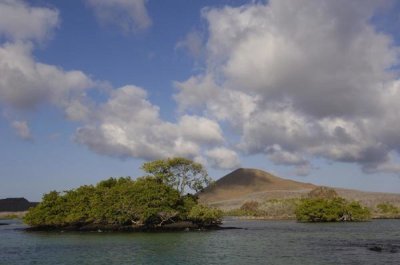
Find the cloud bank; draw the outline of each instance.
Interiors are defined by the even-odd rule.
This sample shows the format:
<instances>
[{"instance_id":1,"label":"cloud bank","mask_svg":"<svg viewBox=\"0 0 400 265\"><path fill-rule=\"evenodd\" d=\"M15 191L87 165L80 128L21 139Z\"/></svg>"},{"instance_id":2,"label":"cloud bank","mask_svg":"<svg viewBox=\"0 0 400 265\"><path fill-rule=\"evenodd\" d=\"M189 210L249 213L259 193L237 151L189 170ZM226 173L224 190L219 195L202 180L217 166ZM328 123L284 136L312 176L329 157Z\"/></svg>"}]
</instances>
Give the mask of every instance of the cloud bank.
<instances>
[{"instance_id":1,"label":"cloud bank","mask_svg":"<svg viewBox=\"0 0 400 265\"><path fill-rule=\"evenodd\" d=\"M208 8L201 13L208 24L206 67L205 72L175 84L180 91L175 97L182 111L194 110L214 118L221 122L228 122L240 138L237 147L243 154L265 154L270 161L280 165L294 165L301 176L306 174L313 158L323 158L330 161L358 163L366 173L379 172L400 173L400 168L393 162L400 150L400 129L395 117L399 117L400 84L393 69L399 62L399 51L390 36L376 30L370 22L375 10L380 8L381 1L372 1L270 0L268 4L254 3L238 7Z\"/></svg>"},{"instance_id":2,"label":"cloud bank","mask_svg":"<svg viewBox=\"0 0 400 265\"><path fill-rule=\"evenodd\" d=\"M173 156L183 156L199 161L205 161L214 168L228 169L240 166L239 156L262 154L276 165L293 166L297 175L308 175L313 168L313 159L320 158L333 162L357 163L365 173L383 172L400 174L400 167L397 162L400 149L400 104L400 82L396 71L399 61L399 50L389 35L379 31L370 23L375 11L380 8L381 1L272 0L267 3L254 2L238 7L204 8L201 15L208 25L207 34L189 34L176 45L190 50L195 57L205 56L205 70L182 81L175 82L178 92L174 95L179 113L175 119L163 120L160 116L160 108L149 101L146 90L131 84L110 89L104 102L97 102L88 96L89 89L98 89L101 83L80 70L70 70L40 62L32 54L37 45L48 40L60 23L59 10L30 6L27 2L2 0L0 6L0 105L10 110L34 110L37 106L51 104L61 109L67 119L79 122L74 140L100 154L123 158L155 159ZM125 32L148 28L151 24L144 1L106 0L86 0L103 23L116 22ZM10 124L23 139L31 136L27 121Z\"/></svg>"}]
</instances>

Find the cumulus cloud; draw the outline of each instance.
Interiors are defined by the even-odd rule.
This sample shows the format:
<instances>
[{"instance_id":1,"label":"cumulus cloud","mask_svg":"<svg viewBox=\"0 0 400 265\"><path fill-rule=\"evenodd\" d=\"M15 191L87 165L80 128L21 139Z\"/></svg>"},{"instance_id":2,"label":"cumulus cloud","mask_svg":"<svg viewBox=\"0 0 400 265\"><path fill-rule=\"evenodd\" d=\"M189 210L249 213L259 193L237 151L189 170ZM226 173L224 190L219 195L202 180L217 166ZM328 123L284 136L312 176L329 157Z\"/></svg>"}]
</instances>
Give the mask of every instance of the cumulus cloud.
<instances>
[{"instance_id":1,"label":"cumulus cloud","mask_svg":"<svg viewBox=\"0 0 400 265\"><path fill-rule=\"evenodd\" d=\"M20 0L0 0L0 37L4 37L13 40L30 40L41 41L49 37L55 27L57 27L59 23L59 14L58 10L38 7L32 7Z\"/></svg>"},{"instance_id":2,"label":"cumulus cloud","mask_svg":"<svg viewBox=\"0 0 400 265\"><path fill-rule=\"evenodd\" d=\"M85 90L93 86L94 82L87 75L80 71L66 71L56 66L42 63L35 61L32 55L33 45L30 43L15 42L17 43L6 43L0 47L0 102L11 107L19 109L30 109L40 104L50 102L63 108L68 108L70 104L76 104L76 100L84 95ZM78 115L69 115L72 119Z\"/></svg>"},{"instance_id":3,"label":"cumulus cloud","mask_svg":"<svg viewBox=\"0 0 400 265\"><path fill-rule=\"evenodd\" d=\"M123 31L127 33L145 29L151 26L152 21L147 12L146 5L147 0L86 0L89 6L94 9L96 16L101 23L106 24L111 24L120 27Z\"/></svg>"},{"instance_id":4,"label":"cumulus cloud","mask_svg":"<svg viewBox=\"0 0 400 265\"><path fill-rule=\"evenodd\" d=\"M77 130L75 137L76 141L87 146L94 151L103 154L118 157L133 157L145 159L157 159L175 156L182 156L194 159L201 159L202 147L213 144L223 144L222 130L216 122L203 117L184 115L175 123L165 121L160 118L159 113L159 108L148 101L146 90L132 85L128 85L114 90L111 94L107 102L93 110L95 118L89 121L82 127Z\"/></svg>"},{"instance_id":5,"label":"cumulus cloud","mask_svg":"<svg viewBox=\"0 0 400 265\"><path fill-rule=\"evenodd\" d=\"M218 169L234 169L240 166L240 164L238 156L236 152L232 150L228 149L224 147L218 147L210 150L206 151L206 155L211 166Z\"/></svg>"},{"instance_id":6,"label":"cumulus cloud","mask_svg":"<svg viewBox=\"0 0 400 265\"><path fill-rule=\"evenodd\" d=\"M245 154L265 154L273 163L294 166L301 176L310 171L312 158L324 158L330 161L358 163L365 172L400 172L393 159L400 151L400 128L395 121L399 114L400 89L393 67L399 63L399 48L395 46L390 36L376 30L370 22L375 10L380 7L381 1L371 1L272 0L265 4L255 2L239 7L207 8L203 10L202 16L208 23L208 39L206 43L206 71L176 84L180 91L174 96L182 111L194 108L220 121L227 121L232 125L240 139L237 146Z\"/></svg>"},{"instance_id":7,"label":"cumulus cloud","mask_svg":"<svg viewBox=\"0 0 400 265\"><path fill-rule=\"evenodd\" d=\"M35 45L46 40L59 23L59 11L44 7L33 7L22 1L14 1L2 0L0 4L0 36L4 37L0 47L0 103L5 107L16 110L25 110L32 109L41 104L52 104L64 110L67 117L72 120L81 120L86 118L88 105L86 101L86 91L97 83L80 70L66 71L59 67L39 62L33 56Z\"/></svg>"},{"instance_id":8,"label":"cumulus cloud","mask_svg":"<svg viewBox=\"0 0 400 265\"><path fill-rule=\"evenodd\" d=\"M204 117L184 115L179 120L178 126L183 137L192 141L196 142L200 142L204 144L221 144L224 140L221 129L218 123L212 120L208 119Z\"/></svg>"},{"instance_id":9,"label":"cumulus cloud","mask_svg":"<svg viewBox=\"0 0 400 265\"><path fill-rule=\"evenodd\" d=\"M26 140L32 140L33 138L29 127L27 121L13 121L11 125L18 137L19 136L21 139Z\"/></svg>"},{"instance_id":10,"label":"cumulus cloud","mask_svg":"<svg viewBox=\"0 0 400 265\"><path fill-rule=\"evenodd\" d=\"M197 76L194 76L183 82L175 82L175 86L179 89L179 93L173 96L179 104L178 108L182 113L186 110L197 110L205 109L205 114L208 115L215 116L218 120L222 121L226 120L236 127L240 127L243 120L247 120L255 109L257 105L258 97L249 95L243 92L219 87L210 75L201 75Z\"/></svg>"}]
</instances>

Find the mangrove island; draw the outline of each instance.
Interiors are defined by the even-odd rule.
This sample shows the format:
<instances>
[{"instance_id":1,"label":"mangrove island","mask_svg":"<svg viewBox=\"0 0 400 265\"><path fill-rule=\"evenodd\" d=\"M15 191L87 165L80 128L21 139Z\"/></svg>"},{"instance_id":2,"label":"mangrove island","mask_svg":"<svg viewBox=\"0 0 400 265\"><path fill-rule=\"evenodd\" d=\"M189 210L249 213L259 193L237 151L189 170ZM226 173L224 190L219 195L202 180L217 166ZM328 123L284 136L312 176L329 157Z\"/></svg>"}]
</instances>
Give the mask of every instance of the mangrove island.
<instances>
[{"instance_id":1,"label":"mangrove island","mask_svg":"<svg viewBox=\"0 0 400 265\"><path fill-rule=\"evenodd\" d=\"M42 200L37 206L30 208L23 220L30 226L29 230L104 231L151 231L201 229L217 229L222 219L222 211L199 203L196 196L187 191L198 192L212 182L203 166L190 160L182 158L171 158L146 163L141 167L148 175L133 180L129 177L112 178L102 181L95 185L85 185L78 188L62 192L52 191L44 195Z\"/></svg>"}]
</instances>

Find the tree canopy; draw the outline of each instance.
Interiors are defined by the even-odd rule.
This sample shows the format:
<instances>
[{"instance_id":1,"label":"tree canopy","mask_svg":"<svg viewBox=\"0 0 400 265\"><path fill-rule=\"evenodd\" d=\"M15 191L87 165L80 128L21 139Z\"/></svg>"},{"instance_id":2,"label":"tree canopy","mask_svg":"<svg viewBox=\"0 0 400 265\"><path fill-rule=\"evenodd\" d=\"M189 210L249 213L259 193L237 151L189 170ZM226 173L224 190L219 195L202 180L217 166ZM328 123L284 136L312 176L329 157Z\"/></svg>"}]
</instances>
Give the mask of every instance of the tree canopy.
<instances>
[{"instance_id":1,"label":"tree canopy","mask_svg":"<svg viewBox=\"0 0 400 265\"><path fill-rule=\"evenodd\" d=\"M147 173L161 180L166 184L178 190L181 195L191 190L198 192L203 189L211 183L211 179L208 175L207 172L201 164L192 161L185 158L178 157L176 158L171 158L149 162L143 164L142 169Z\"/></svg>"}]
</instances>

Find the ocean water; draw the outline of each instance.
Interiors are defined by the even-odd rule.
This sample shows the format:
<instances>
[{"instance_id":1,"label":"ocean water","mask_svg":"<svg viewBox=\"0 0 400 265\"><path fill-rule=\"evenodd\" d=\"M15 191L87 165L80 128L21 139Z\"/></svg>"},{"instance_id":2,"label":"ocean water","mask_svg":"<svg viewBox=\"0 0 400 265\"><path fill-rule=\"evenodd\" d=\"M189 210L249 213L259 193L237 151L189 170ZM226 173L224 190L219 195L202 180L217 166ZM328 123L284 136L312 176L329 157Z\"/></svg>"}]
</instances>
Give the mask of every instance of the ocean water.
<instances>
[{"instance_id":1,"label":"ocean water","mask_svg":"<svg viewBox=\"0 0 400 265\"><path fill-rule=\"evenodd\" d=\"M3 220L0 222L12 224L0 226L0 265L11 265L36 264L44 265L125 264L168 264L172 265L183 264L228 264L232 265L271 264L314 264L400 264L400 220L375 220L370 222L358 223L304 224L291 221L247 221L226 219L224 225L244 228L239 230L226 230L199 232L130 233L84 233L26 232L20 229L24 227L20 222ZM382 251L370 251L374 247L378 247Z\"/></svg>"}]
</instances>

